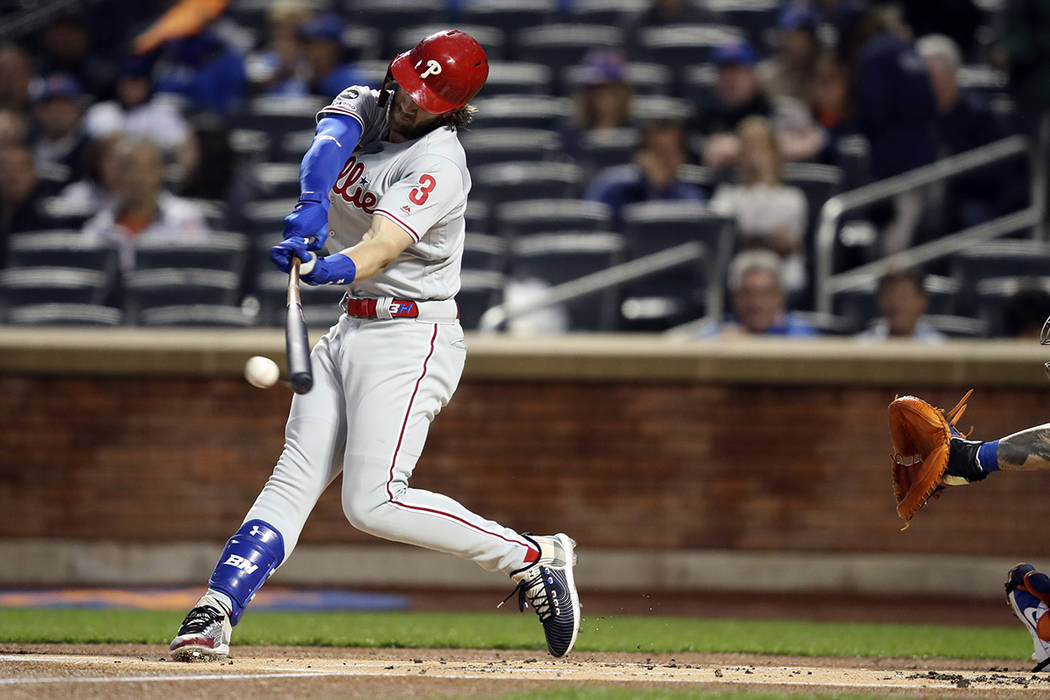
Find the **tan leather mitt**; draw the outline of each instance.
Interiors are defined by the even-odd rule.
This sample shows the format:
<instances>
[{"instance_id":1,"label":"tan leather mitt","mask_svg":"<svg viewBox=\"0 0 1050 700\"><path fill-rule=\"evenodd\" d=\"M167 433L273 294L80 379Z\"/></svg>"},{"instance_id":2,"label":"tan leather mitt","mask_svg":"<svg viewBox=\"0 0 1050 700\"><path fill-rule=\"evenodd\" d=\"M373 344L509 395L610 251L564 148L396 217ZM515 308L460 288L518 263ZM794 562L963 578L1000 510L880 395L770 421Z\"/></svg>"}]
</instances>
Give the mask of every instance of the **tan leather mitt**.
<instances>
[{"instance_id":1,"label":"tan leather mitt","mask_svg":"<svg viewBox=\"0 0 1050 700\"><path fill-rule=\"evenodd\" d=\"M973 392L971 388L951 411L946 412L915 396L897 397L889 406L889 425L893 450L891 454L893 483L897 504L897 514L906 522L903 529L907 529L911 519L942 487L966 484L967 480L945 474L948 465L951 437L959 434L953 427L966 410L966 402Z\"/></svg>"}]
</instances>

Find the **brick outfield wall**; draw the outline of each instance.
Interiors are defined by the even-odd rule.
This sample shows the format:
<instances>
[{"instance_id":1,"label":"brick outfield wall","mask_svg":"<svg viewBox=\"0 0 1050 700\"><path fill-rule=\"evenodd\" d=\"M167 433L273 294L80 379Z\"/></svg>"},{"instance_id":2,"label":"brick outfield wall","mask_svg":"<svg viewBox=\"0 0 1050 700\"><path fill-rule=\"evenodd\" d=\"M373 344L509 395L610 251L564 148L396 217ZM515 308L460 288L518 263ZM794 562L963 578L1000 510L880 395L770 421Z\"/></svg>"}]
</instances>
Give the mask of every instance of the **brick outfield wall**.
<instances>
[{"instance_id":1,"label":"brick outfield wall","mask_svg":"<svg viewBox=\"0 0 1050 700\"><path fill-rule=\"evenodd\" d=\"M937 553L1034 557L1050 553L1050 538L1035 534L1050 517L1050 499L1040 497L1050 484L1050 474L1000 474L975 487L955 489L918 516L908 533L900 533L890 486L885 411L894 389L825 387L807 388L646 384L533 383L466 381L433 427L412 485L444 492L478 512L519 530L564 530L588 545L647 549L704 548L762 551ZM283 388L260 392L237 380L33 377L0 377L0 538L51 537L137 541L224 540L233 532L267 476L280 449L289 396ZM977 437L991 438L1046 420L1046 392L1034 388L977 391L962 424L978 426ZM341 514L337 485L324 494L302 536L305 543L365 543L377 541L350 528ZM943 406L952 406L961 391L907 387Z\"/></svg>"}]
</instances>

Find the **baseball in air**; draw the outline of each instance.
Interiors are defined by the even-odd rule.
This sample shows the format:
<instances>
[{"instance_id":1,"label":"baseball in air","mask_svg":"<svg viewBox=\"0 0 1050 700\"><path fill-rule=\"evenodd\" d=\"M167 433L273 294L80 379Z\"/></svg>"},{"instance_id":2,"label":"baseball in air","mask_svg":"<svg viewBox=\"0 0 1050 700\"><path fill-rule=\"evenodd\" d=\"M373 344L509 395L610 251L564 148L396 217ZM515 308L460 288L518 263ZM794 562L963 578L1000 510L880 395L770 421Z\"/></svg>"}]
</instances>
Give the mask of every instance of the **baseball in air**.
<instances>
[{"instance_id":1,"label":"baseball in air","mask_svg":"<svg viewBox=\"0 0 1050 700\"><path fill-rule=\"evenodd\" d=\"M253 356L246 362L244 370L244 375L247 381L252 385L259 388L268 388L274 385L279 378L280 372L277 364L272 360L266 357L260 356Z\"/></svg>"}]
</instances>

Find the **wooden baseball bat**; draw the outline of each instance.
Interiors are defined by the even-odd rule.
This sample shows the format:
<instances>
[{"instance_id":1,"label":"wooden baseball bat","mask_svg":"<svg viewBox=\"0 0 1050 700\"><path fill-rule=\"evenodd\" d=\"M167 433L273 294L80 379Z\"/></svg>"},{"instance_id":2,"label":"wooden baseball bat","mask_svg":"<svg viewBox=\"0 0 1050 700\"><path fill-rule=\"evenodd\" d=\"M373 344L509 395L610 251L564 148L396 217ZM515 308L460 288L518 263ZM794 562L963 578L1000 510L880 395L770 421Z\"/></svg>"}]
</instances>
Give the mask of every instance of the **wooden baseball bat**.
<instances>
[{"instance_id":1,"label":"wooden baseball bat","mask_svg":"<svg viewBox=\"0 0 1050 700\"><path fill-rule=\"evenodd\" d=\"M285 334L286 346L286 355L289 374L289 380L294 391L299 394L304 394L310 391L313 385L313 380L308 333L303 313L300 291L300 259L293 258L289 273Z\"/></svg>"}]
</instances>

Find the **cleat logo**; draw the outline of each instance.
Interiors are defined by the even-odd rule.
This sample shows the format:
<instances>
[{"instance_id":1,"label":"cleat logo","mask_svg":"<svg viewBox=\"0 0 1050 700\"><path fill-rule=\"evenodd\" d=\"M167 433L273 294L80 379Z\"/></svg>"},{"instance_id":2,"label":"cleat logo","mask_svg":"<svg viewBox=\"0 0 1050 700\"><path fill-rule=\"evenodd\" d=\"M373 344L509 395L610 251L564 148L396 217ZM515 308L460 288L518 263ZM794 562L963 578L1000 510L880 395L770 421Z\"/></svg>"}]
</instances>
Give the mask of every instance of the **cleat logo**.
<instances>
[{"instance_id":1,"label":"cleat logo","mask_svg":"<svg viewBox=\"0 0 1050 700\"><path fill-rule=\"evenodd\" d=\"M1040 614L1039 608L1035 607L1024 608L1023 616L1026 622L1031 626L1033 630L1037 630L1038 621Z\"/></svg>"},{"instance_id":2,"label":"cleat logo","mask_svg":"<svg viewBox=\"0 0 1050 700\"><path fill-rule=\"evenodd\" d=\"M249 574L253 573L258 569L258 565L252 563L246 559L237 555L231 554L226 561L223 562L224 565L231 565Z\"/></svg>"}]
</instances>

